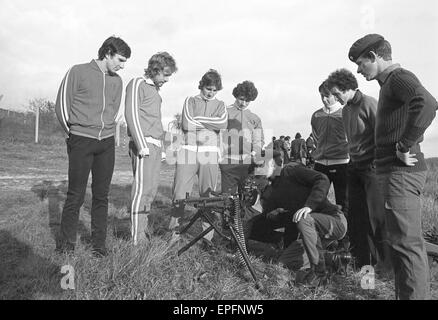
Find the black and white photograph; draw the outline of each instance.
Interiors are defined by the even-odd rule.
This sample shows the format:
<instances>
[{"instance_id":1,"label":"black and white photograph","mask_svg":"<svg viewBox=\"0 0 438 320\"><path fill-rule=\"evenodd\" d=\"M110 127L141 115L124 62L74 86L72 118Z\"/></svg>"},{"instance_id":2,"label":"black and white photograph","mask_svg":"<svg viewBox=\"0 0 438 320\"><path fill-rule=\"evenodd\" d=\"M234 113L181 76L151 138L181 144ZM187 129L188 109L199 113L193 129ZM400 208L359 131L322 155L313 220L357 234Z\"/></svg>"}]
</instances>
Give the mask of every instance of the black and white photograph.
<instances>
[{"instance_id":1,"label":"black and white photograph","mask_svg":"<svg viewBox=\"0 0 438 320\"><path fill-rule=\"evenodd\" d=\"M0 57L2 68L0 75L0 300L140 300L158 303L163 319L267 318L289 301L438 300L438 64L438 2L434 0L289 0L186 0L104 0L1 0Z\"/></svg>"}]
</instances>

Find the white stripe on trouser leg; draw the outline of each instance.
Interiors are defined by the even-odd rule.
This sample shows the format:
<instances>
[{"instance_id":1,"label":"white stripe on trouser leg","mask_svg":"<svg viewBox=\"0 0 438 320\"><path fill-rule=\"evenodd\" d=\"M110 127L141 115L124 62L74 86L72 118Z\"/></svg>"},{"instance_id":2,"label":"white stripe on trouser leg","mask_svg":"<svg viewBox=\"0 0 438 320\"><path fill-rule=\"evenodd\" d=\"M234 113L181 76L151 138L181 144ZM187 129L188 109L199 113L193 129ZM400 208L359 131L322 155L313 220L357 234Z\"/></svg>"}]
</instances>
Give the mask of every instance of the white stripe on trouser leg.
<instances>
[{"instance_id":1,"label":"white stripe on trouser leg","mask_svg":"<svg viewBox=\"0 0 438 320\"><path fill-rule=\"evenodd\" d=\"M135 160L135 187L134 194L131 206L132 233L132 237L135 245L137 244L138 228L138 214L139 208L141 201L143 189L143 167L144 159L137 156Z\"/></svg>"}]
</instances>

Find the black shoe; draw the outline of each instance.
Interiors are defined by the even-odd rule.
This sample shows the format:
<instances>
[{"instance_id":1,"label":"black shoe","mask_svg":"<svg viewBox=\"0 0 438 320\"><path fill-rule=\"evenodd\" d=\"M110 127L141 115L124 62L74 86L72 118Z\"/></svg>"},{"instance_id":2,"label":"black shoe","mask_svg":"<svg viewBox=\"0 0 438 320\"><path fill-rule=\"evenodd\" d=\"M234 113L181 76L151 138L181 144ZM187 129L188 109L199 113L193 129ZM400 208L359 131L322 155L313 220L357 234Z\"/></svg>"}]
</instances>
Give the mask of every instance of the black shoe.
<instances>
[{"instance_id":1,"label":"black shoe","mask_svg":"<svg viewBox=\"0 0 438 320\"><path fill-rule=\"evenodd\" d=\"M328 274L326 270L320 265L316 266L312 266L311 268L307 269L298 276L298 273L296 279L296 284L298 284L311 288L315 288L327 285L328 281Z\"/></svg>"},{"instance_id":2,"label":"black shoe","mask_svg":"<svg viewBox=\"0 0 438 320\"><path fill-rule=\"evenodd\" d=\"M107 256L108 254L108 252L106 248L93 248L92 251L93 256L98 257L96 258L101 258Z\"/></svg>"}]
</instances>

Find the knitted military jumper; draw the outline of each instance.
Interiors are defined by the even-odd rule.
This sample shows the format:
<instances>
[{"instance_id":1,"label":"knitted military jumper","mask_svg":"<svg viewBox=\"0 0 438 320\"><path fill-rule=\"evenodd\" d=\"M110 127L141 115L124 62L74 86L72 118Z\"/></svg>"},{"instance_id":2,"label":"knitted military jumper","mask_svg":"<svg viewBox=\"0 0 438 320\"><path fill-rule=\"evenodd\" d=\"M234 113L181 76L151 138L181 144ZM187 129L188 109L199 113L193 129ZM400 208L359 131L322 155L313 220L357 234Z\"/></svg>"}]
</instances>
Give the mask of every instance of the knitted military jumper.
<instances>
[{"instance_id":1,"label":"knitted military jumper","mask_svg":"<svg viewBox=\"0 0 438 320\"><path fill-rule=\"evenodd\" d=\"M423 134L435 117L438 104L434 97L424 88L416 76L411 72L402 68L397 63L389 67L379 74L377 79L381 87L379 97L376 119L375 137L376 143L376 168L378 173L397 171L417 172L427 170L424 155L421 151L420 144L423 140ZM397 142L401 142L410 149L410 154L415 154L418 161L414 166L407 166L400 160L396 157L396 146Z\"/></svg>"}]
</instances>

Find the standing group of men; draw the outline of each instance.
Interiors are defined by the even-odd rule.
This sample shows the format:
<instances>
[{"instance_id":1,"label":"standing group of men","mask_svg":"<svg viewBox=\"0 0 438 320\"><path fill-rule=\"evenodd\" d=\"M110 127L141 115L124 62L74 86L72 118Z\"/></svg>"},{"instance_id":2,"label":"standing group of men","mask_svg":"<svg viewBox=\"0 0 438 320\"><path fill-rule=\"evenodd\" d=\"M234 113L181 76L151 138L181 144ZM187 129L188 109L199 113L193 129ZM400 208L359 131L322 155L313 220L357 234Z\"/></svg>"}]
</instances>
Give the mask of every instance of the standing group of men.
<instances>
[{"instance_id":1,"label":"standing group of men","mask_svg":"<svg viewBox=\"0 0 438 320\"><path fill-rule=\"evenodd\" d=\"M208 196L211 191L217 191L218 175L220 170L222 192L233 193L250 173L253 164L263 164L271 177L270 191L264 195L261 219L253 230L266 229L266 220L277 221L282 216L282 224L300 232L312 267L306 281L312 282L325 268L321 254L321 238L342 239L347 231L346 214L348 222L348 234L353 245L353 253L360 264L370 264L370 246L375 246L377 259L386 265L389 255L395 272L396 298L426 299L428 290L428 274L427 259L421 231L421 210L420 197L425 181L426 165L419 146L424 132L435 116L437 103L413 74L391 61L391 46L381 35L372 34L355 41L348 55L368 81L377 79L381 87L379 101L360 92L354 75L346 69L334 71L319 88L324 107L313 114L311 122L316 148L312 154L315 164L315 172L295 162L285 166L282 157L274 152L272 160L263 159L264 136L260 118L248 109L248 104L256 99L258 92L252 81L244 81L233 89L234 104L228 107L214 96L222 89L221 75L215 70L210 70L202 76L198 86L199 94L185 98L182 113L183 143L178 151L172 195L173 200L183 199L192 188L197 176L200 196ZM116 116L120 105L123 86L117 73L132 53L129 47L121 38L109 37L101 47L96 61L71 67L62 81L56 101L56 114L67 135L67 150L69 161L67 198L63 209L60 237L56 248L61 251L74 251L77 225L90 170L92 174L92 193L91 224L93 253L106 256L106 240L109 188L114 167L115 151L114 140ZM132 161L133 179L131 198L131 230L134 245L147 240L149 213L158 187L164 131L161 122L161 99L159 89L177 69L174 58L165 51L151 56L143 76L131 80L126 88L125 115L130 138L129 153ZM185 208L174 204L168 229L177 230ZM334 185L337 207L326 199L331 181ZM205 238L211 240L212 232Z\"/></svg>"},{"instance_id":2,"label":"standing group of men","mask_svg":"<svg viewBox=\"0 0 438 320\"><path fill-rule=\"evenodd\" d=\"M342 69L332 72L319 88L324 107L312 114L312 129L317 145L314 153L315 169L326 174L334 186L336 201L343 209L348 219L348 235L351 243L353 255L360 266L377 262L378 267L387 271L392 268L395 276L396 297L400 299L426 299L429 294L429 273L426 249L421 226L421 196L425 183L427 167L420 146L425 131L435 117L438 104L413 73L392 62L391 44L382 35L370 34L354 42L349 51L349 59L358 66L357 72L363 75L367 81L377 80L381 88L378 101L360 91L355 76L348 70Z\"/></svg>"}]
</instances>

